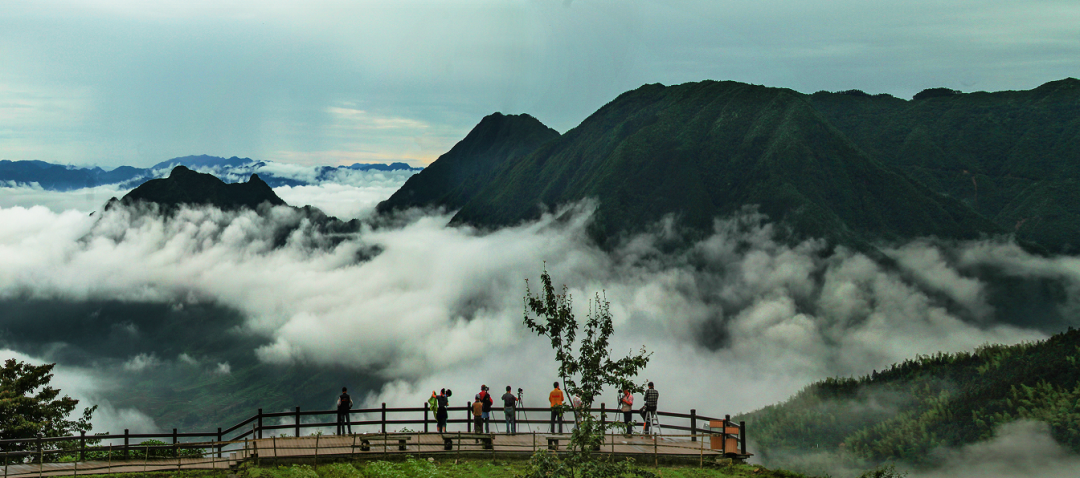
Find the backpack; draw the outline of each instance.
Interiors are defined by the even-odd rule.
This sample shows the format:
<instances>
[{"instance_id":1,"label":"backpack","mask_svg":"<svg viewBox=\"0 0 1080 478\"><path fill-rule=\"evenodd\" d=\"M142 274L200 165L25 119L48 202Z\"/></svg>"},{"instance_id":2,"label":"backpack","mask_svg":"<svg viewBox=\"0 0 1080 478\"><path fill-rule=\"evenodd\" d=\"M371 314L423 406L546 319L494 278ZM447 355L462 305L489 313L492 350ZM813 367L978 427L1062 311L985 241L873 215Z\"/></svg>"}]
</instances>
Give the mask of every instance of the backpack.
<instances>
[{"instance_id":1,"label":"backpack","mask_svg":"<svg viewBox=\"0 0 1080 478\"><path fill-rule=\"evenodd\" d=\"M438 401L436 395L433 394L431 398L429 398L428 403L428 405L430 410L433 414L437 414L438 410Z\"/></svg>"}]
</instances>

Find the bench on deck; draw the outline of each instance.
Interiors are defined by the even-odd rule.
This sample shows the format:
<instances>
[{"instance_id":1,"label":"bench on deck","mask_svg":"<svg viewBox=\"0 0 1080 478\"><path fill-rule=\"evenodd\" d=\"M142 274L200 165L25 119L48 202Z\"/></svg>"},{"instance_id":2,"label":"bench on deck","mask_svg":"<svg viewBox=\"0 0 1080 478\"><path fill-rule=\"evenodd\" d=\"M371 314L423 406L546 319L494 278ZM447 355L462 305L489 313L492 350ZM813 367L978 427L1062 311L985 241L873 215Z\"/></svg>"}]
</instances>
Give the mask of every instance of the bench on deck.
<instances>
[{"instance_id":1,"label":"bench on deck","mask_svg":"<svg viewBox=\"0 0 1080 478\"><path fill-rule=\"evenodd\" d=\"M557 451L559 448L559 440L569 440L571 435L547 435L543 437L547 440L547 449Z\"/></svg>"},{"instance_id":2,"label":"bench on deck","mask_svg":"<svg viewBox=\"0 0 1080 478\"><path fill-rule=\"evenodd\" d=\"M493 444L494 434L470 433L448 434L441 434L444 446L444 450L453 450L453 441L457 439L459 446L460 446L464 440L475 440L482 445L482 448L486 450L493 450L494 448Z\"/></svg>"},{"instance_id":3,"label":"bench on deck","mask_svg":"<svg viewBox=\"0 0 1080 478\"><path fill-rule=\"evenodd\" d=\"M403 451L407 450L407 442L413 438L413 435L401 434L376 434L366 435L359 435L360 445L353 445L354 447L358 446L361 451L370 451L372 444L385 446L396 443L399 451Z\"/></svg>"},{"instance_id":4,"label":"bench on deck","mask_svg":"<svg viewBox=\"0 0 1080 478\"><path fill-rule=\"evenodd\" d=\"M547 442L547 447L549 450L558 451L559 447L559 440L565 440L569 441L571 439L571 435L567 434L565 435L548 435L544 436ZM600 451L600 446L595 444L593 447L593 451Z\"/></svg>"}]
</instances>

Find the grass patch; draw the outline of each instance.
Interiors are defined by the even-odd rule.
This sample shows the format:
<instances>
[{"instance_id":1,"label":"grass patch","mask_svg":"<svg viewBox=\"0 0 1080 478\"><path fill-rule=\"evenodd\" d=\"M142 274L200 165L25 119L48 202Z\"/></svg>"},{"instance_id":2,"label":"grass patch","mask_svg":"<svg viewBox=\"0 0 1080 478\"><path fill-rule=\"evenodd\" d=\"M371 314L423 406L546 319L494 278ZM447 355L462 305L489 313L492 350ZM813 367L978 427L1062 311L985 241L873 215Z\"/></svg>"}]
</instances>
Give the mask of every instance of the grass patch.
<instances>
[{"instance_id":1,"label":"grass patch","mask_svg":"<svg viewBox=\"0 0 1080 478\"><path fill-rule=\"evenodd\" d=\"M458 459L430 460L419 458L410 458L403 461L364 461L342 462L322 465L316 470L309 465L267 466L263 467L247 466L240 473L241 478L512 478L523 475L528 462L522 460L502 461ZM731 465L707 465L703 468L691 466L662 466L658 469L647 467L665 478L709 478L732 477L777 478L800 478L806 475L780 470L770 470L760 466L735 464Z\"/></svg>"},{"instance_id":2,"label":"grass patch","mask_svg":"<svg viewBox=\"0 0 1080 478\"><path fill-rule=\"evenodd\" d=\"M238 473L239 478L514 478L522 475L528 462L523 460L497 461L478 459L448 459L431 461L420 458L410 458L403 461L384 461L380 460L341 462L320 465L317 470L310 465L302 464L275 466L257 466L245 464ZM664 478L726 478L730 477L765 478L810 478L805 475L781 470L772 470L756 465L707 465L703 468L692 466L662 466L658 468L646 467ZM89 475L98 478L227 478L233 473L225 470L187 470L183 471Z\"/></svg>"}]
</instances>

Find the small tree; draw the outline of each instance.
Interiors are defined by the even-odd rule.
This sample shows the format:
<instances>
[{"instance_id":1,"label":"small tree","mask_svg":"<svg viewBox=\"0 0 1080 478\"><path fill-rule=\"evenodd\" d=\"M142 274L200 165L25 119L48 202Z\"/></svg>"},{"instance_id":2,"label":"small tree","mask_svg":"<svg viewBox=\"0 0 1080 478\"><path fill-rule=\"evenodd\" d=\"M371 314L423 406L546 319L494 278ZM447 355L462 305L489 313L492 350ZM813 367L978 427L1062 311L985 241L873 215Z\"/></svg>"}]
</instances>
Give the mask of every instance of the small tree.
<instances>
[{"instance_id":1,"label":"small tree","mask_svg":"<svg viewBox=\"0 0 1080 478\"><path fill-rule=\"evenodd\" d=\"M556 293L546 268L541 276L541 290L539 295L533 295L526 280L524 324L537 335L548 338L554 351L565 392L581 397L581 409L588 411L605 386L614 386L642 394L644 387L631 381L647 365L650 355L643 346L639 352L616 360L611 359L609 339L614 330L609 302L598 293L589 304L589 312L584 325L583 338L578 342L579 324L572 311L572 299L564 284L561 295ZM576 468L583 476L598 477L624 475L653 476L648 472L634 467L631 462L613 463L594 460L592 454L603 442L603 428L591 413L575 414L576 427L570 439L570 454L565 462L542 453L534 457L528 469L528 475L556 477L561 476L572 477Z\"/></svg>"},{"instance_id":2,"label":"small tree","mask_svg":"<svg viewBox=\"0 0 1080 478\"><path fill-rule=\"evenodd\" d=\"M80 419L68 420L68 415L76 409L78 401L67 396L59 397L60 390L48 386L53 376L51 372L55 364L34 365L8 358L0 372L0 439L33 438L39 435L46 437L68 436L91 430L90 421L96 406L85 409ZM20 443L18 444L4 444L0 447L1 451L22 451L30 448L30 444Z\"/></svg>"}]
</instances>

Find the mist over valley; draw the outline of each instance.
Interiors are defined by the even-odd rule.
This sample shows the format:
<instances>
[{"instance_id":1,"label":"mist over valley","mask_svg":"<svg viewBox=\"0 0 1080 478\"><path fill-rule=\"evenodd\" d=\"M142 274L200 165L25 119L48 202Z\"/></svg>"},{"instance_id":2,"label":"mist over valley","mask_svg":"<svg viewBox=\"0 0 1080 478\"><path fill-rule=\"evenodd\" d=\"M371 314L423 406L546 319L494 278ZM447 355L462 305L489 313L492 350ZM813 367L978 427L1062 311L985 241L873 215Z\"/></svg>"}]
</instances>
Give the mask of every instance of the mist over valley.
<instances>
[{"instance_id":1,"label":"mist over valley","mask_svg":"<svg viewBox=\"0 0 1080 478\"><path fill-rule=\"evenodd\" d=\"M1078 233L1069 183L1078 179L1070 141L1077 136L1077 81L1068 78L1027 92L928 94L909 101L848 92L808 94L731 82L647 85L620 96L562 135L529 115L491 115L427 168L313 168L204 156L171 162L150 181L78 188L44 187L42 181L8 182L0 206L0 347L21 360L58 363L56 385L86 405L99 404L93 431L195 429L227 426L263 410L329 409L340 386L349 386L359 407L418 406L440 387L460 391L463 403L479 385L524 387L530 406L539 406L556 372L551 349L520 323L525 282L546 270L575 297L580 316L598 291L611 303L615 324L614 353L646 347L654 355L641 381L654 380L662 393L661 409L715 415L746 413L783 402L813 383L834 377L870 377L919 356L968 353L991 344L1030 344L1065 332L1080 322L1080 261L1074 250ZM999 435L956 438L940 447L957 464L1014 435L1034 436L1054 456L1073 461L1077 443L1060 442L1060 433L1037 422L1006 426ZM1010 119L1012 135L985 129L948 139L935 118L985 118L987 113ZM861 415L869 428L913 403L902 386L887 397L857 391L855 403L882 405L885 413ZM761 450L760 457L821 472L814 460ZM986 155L968 157L947 147L958 140L983 145ZM1072 390L1076 376L1046 379L1052 390ZM877 110L854 123L845 111ZM906 136L902 156L888 146ZM963 188L983 183L978 198ZM1030 143L1033 130L1045 132L1041 142Z\"/></svg>"}]
</instances>

